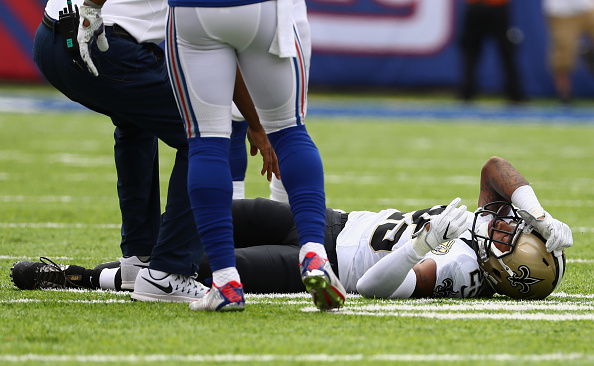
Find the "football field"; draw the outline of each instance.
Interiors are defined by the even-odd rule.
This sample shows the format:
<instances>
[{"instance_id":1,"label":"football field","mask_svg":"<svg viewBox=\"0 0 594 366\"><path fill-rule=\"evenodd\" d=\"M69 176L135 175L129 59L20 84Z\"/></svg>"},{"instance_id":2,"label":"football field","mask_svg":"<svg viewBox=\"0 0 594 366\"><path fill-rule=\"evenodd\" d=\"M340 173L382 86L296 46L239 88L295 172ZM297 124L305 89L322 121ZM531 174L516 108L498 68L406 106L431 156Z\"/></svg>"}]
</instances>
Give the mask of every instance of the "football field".
<instances>
[{"instance_id":1,"label":"football field","mask_svg":"<svg viewBox=\"0 0 594 366\"><path fill-rule=\"evenodd\" d=\"M129 293L94 291L20 291L12 285L9 275L13 262L45 256L57 262L92 267L101 262L116 260L120 255L120 221L113 156L113 127L106 117L85 111L54 93L43 91L0 91L0 365L56 364L145 365L329 365L404 364L429 365L527 365L531 364L594 365L594 105L580 104L568 110L542 101L521 107L508 107L497 101L484 101L467 107L445 97L420 97L311 94L307 127L320 150L324 164L328 206L348 211L393 208L408 211L448 203L458 195L470 210L476 210L481 166L494 154L512 163L533 186L545 210L572 227L575 245L565 251L568 259L565 277L551 296L541 301L516 301L500 296L486 300L421 299L409 300L373 300L350 294L341 311L322 313L315 309L308 294L247 295L244 313L199 313L188 310L188 304L131 302ZM261 158L249 157L245 197L269 196L268 183L259 174ZM174 154L165 144L160 146L163 205Z\"/></svg>"}]
</instances>

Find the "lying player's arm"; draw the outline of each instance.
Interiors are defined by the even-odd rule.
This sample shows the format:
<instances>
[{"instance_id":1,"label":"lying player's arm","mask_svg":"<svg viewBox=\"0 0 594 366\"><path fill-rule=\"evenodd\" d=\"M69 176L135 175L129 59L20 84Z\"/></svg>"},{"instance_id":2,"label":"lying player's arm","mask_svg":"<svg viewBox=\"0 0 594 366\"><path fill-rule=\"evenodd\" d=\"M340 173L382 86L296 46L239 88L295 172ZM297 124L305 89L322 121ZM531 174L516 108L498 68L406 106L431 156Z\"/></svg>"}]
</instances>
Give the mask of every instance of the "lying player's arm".
<instances>
[{"instance_id":1,"label":"lying player's arm","mask_svg":"<svg viewBox=\"0 0 594 366\"><path fill-rule=\"evenodd\" d=\"M435 286L437 275L437 267L436 262L432 259L427 259L422 262L414 266L413 269L414 273L415 273L416 285L412 295L410 297L416 298L425 297L432 297Z\"/></svg>"},{"instance_id":2,"label":"lying player's arm","mask_svg":"<svg viewBox=\"0 0 594 366\"><path fill-rule=\"evenodd\" d=\"M519 210L518 212L527 223L532 226L547 240L546 245L549 252L573 246L572 230L564 223L554 218L543 209L533 189L525 178L508 162L504 159L494 156L487 161L481 170L481 184L478 204L479 208L494 201L504 201L513 203Z\"/></svg>"},{"instance_id":3,"label":"lying player's arm","mask_svg":"<svg viewBox=\"0 0 594 366\"><path fill-rule=\"evenodd\" d=\"M482 207L489 203L499 201L512 202L512 195L520 186L529 186L529 182L508 162L500 157L494 156L489 159L484 165L481 171L480 192L477 206Z\"/></svg>"},{"instance_id":4,"label":"lying player's arm","mask_svg":"<svg viewBox=\"0 0 594 366\"><path fill-rule=\"evenodd\" d=\"M436 263L431 259L427 259L419 263L423 257L418 256L409 243L408 243L380 260L365 273L359 280L357 284L357 290L362 296L373 298L390 298L429 297L432 295L436 279Z\"/></svg>"}]
</instances>

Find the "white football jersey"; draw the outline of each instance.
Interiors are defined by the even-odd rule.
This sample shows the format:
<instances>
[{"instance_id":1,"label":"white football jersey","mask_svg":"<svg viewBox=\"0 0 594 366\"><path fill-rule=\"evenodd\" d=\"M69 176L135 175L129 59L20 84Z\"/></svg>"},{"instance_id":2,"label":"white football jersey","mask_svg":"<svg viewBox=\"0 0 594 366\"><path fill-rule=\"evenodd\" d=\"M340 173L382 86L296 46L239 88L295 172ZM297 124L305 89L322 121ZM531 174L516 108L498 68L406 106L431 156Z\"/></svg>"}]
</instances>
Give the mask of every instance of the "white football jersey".
<instances>
[{"instance_id":1,"label":"white football jersey","mask_svg":"<svg viewBox=\"0 0 594 366\"><path fill-rule=\"evenodd\" d=\"M382 258L411 240L414 233L430 220L431 216L440 214L446 206L434 206L433 208L404 213L392 208L378 213L365 211L350 212L346 225L337 238L337 255L340 281L348 292L356 292L357 281L362 277L364 273ZM431 258L437 263L437 276L434 291L434 297L472 297L477 295L483 283L475 252L464 242L472 238L469 230L459 238L443 244L427 254L422 261ZM471 228L474 217L473 213L468 212L467 219L468 228Z\"/></svg>"},{"instance_id":2,"label":"white football jersey","mask_svg":"<svg viewBox=\"0 0 594 366\"><path fill-rule=\"evenodd\" d=\"M168 7L167 0L111 0L106 2L102 9L102 15L105 26L111 26L116 23L123 28L135 38L139 43L146 42L150 42L158 44L165 40L165 33L168 14ZM46 5L45 11L49 16L55 20L59 20L59 11L62 11L67 5L67 0L49 0ZM72 7L82 5L83 0L72 0Z\"/></svg>"},{"instance_id":3,"label":"white football jersey","mask_svg":"<svg viewBox=\"0 0 594 366\"><path fill-rule=\"evenodd\" d=\"M480 291L483 284L483 277L478 264L476 253L463 240L471 240L471 235L468 230L461 237L442 244L423 257L423 261L429 258L435 260L437 267L436 272L436 281L433 293L433 297L467 298L476 296Z\"/></svg>"},{"instance_id":4,"label":"white football jersey","mask_svg":"<svg viewBox=\"0 0 594 366\"><path fill-rule=\"evenodd\" d=\"M102 15L105 26L112 26L116 23L123 28L140 43L147 42L158 44L165 41L166 27L169 9L167 0L108 0L102 8ZM309 26L307 19L305 0L295 0L293 17L299 26L299 32L304 33L301 38L310 44ZM59 20L59 12L67 7L67 0L49 0L46 4L45 11L49 16L55 20ZM72 7L82 5L83 0L71 0ZM308 58L306 59L308 63L311 46L305 48Z\"/></svg>"}]
</instances>

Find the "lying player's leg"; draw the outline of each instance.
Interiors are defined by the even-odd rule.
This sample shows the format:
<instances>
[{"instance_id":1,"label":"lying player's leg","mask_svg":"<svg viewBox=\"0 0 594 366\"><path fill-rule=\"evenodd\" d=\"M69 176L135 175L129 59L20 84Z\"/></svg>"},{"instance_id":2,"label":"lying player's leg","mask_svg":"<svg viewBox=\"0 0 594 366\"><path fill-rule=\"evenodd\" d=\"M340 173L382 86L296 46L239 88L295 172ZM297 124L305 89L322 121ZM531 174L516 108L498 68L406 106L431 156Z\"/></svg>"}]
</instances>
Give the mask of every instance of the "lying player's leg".
<instances>
[{"instance_id":1,"label":"lying player's leg","mask_svg":"<svg viewBox=\"0 0 594 366\"><path fill-rule=\"evenodd\" d=\"M10 277L16 287L22 290L47 289L51 288L56 289L76 288L121 290L122 283L120 265L120 261L104 263L93 269L89 269L79 266L58 264L51 260L45 257L41 257L39 262L31 261L20 261L15 263L11 269Z\"/></svg>"}]
</instances>

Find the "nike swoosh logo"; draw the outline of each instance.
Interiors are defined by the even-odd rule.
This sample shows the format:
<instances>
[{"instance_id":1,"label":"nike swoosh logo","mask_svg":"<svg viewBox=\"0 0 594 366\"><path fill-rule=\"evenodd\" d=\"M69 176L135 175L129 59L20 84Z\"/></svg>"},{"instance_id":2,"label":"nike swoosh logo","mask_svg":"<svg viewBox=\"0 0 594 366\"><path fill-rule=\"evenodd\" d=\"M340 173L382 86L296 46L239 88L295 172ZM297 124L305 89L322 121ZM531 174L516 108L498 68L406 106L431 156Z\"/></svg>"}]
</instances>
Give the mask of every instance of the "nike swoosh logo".
<instances>
[{"instance_id":1,"label":"nike swoosh logo","mask_svg":"<svg viewBox=\"0 0 594 366\"><path fill-rule=\"evenodd\" d=\"M162 291L166 293L172 293L173 289L171 283L169 283L168 287L165 287L146 278L147 277L141 277L144 279L148 282Z\"/></svg>"},{"instance_id":2,"label":"nike swoosh logo","mask_svg":"<svg viewBox=\"0 0 594 366\"><path fill-rule=\"evenodd\" d=\"M447 226L445 231L444 232L443 238L444 240L448 240L447 235L448 230L450 226L450 223L448 223L448 226Z\"/></svg>"}]
</instances>

